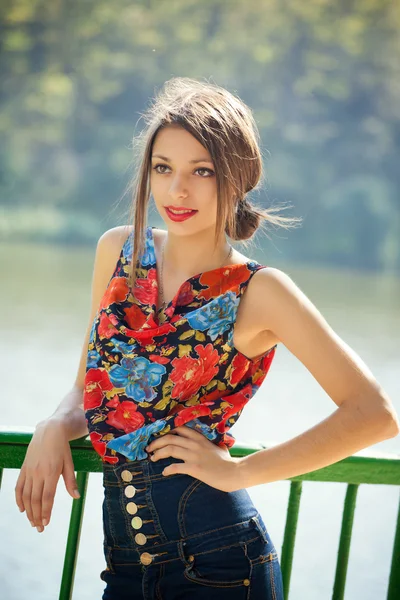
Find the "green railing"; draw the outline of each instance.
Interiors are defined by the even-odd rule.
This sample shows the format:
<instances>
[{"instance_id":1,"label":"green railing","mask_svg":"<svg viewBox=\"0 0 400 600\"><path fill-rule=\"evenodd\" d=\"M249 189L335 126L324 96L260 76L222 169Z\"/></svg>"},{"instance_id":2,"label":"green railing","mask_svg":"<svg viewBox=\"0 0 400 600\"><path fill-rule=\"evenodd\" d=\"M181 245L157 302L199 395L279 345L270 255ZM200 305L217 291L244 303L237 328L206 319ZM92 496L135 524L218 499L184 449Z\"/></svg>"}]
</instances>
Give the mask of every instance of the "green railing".
<instances>
[{"instance_id":1,"label":"green railing","mask_svg":"<svg viewBox=\"0 0 400 600\"><path fill-rule=\"evenodd\" d=\"M344 595L354 515L359 484L379 484L400 486L400 455L384 455L380 456L352 456L325 468L290 479L290 490L283 543L280 559L283 578L285 600L289 599L289 590L302 487L302 481L333 482L342 482L348 486L344 502L342 521L332 598L334 600L342 600ZM102 471L101 459L93 449L88 437L70 442L80 495L79 499L72 500L72 505L59 600L71 600L72 593L89 473ZM16 431L3 428L0 432L0 486L3 468L20 469L34 430ZM387 600L398 600L400 596L400 504L399 506L391 563ZM236 445L229 450L233 457L242 457L270 446L262 444L252 445Z\"/></svg>"}]
</instances>

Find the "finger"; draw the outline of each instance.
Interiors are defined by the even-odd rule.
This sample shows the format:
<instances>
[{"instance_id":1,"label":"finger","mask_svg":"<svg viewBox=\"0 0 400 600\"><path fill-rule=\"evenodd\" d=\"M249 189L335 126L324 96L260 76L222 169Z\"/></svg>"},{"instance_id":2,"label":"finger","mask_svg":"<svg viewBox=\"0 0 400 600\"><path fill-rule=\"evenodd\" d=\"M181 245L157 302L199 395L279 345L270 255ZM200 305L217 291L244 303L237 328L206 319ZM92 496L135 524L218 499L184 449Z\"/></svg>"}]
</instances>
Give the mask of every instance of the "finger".
<instances>
[{"instance_id":1,"label":"finger","mask_svg":"<svg viewBox=\"0 0 400 600\"><path fill-rule=\"evenodd\" d=\"M185 448L180 446L170 444L158 449L150 458L153 461L163 458L170 457L181 459L185 461L190 462L193 453Z\"/></svg>"},{"instance_id":2,"label":"finger","mask_svg":"<svg viewBox=\"0 0 400 600\"><path fill-rule=\"evenodd\" d=\"M43 529L42 522L42 498L43 494L44 482L42 477L33 480L32 492L31 496L31 500L33 519L34 525L42 530Z\"/></svg>"},{"instance_id":3,"label":"finger","mask_svg":"<svg viewBox=\"0 0 400 600\"><path fill-rule=\"evenodd\" d=\"M176 432L175 433L176 435L182 437L189 439L198 440L199 440L206 437L201 433L193 428L185 425L177 427L172 431L170 433Z\"/></svg>"},{"instance_id":4,"label":"finger","mask_svg":"<svg viewBox=\"0 0 400 600\"><path fill-rule=\"evenodd\" d=\"M25 509L23 498L23 491L26 479L26 473L25 469L21 469L19 476L16 483L15 490L15 495L16 503L20 511L24 513Z\"/></svg>"},{"instance_id":5,"label":"finger","mask_svg":"<svg viewBox=\"0 0 400 600\"><path fill-rule=\"evenodd\" d=\"M65 454L62 475L64 480L65 486L69 494L74 498L79 498L80 496L74 470L74 465L71 452L70 451Z\"/></svg>"},{"instance_id":6,"label":"finger","mask_svg":"<svg viewBox=\"0 0 400 600\"><path fill-rule=\"evenodd\" d=\"M25 507L27 519L31 522L32 526L34 526L33 515L31 503L32 483L32 477L27 477L25 481L24 488L22 493L23 501Z\"/></svg>"},{"instance_id":7,"label":"finger","mask_svg":"<svg viewBox=\"0 0 400 600\"><path fill-rule=\"evenodd\" d=\"M174 445L183 447L189 449L194 449L193 442L182 436L180 438L178 435L172 436L169 434L167 434L154 440L147 446L147 451L152 452L168 445Z\"/></svg>"},{"instance_id":8,"label":"finger","mask_svg":"<svg viewBox=\"0 0 400 600\"><path fill-rule=\"evenodd\" d=\"M192 469L186 464L188 463L171 463L171 464L164 468L162 472L162 475L166 476L180 473L181 474L185 474L195 476L191 473L193 473Z\"/></svg>"},{"instance_id":9,"label":"finger","mask_svg":"<svg viewBox=\"0 0 400 600\"><path fill-rule=\"evenodd\" d=\"M51 477L46 478L44 485L42 499L42 520L41 524L45 527L49 524L52 510L54 502L54 498L56 490L58 478L53 476L49 476Z\"/></svg>"}]
</instances>

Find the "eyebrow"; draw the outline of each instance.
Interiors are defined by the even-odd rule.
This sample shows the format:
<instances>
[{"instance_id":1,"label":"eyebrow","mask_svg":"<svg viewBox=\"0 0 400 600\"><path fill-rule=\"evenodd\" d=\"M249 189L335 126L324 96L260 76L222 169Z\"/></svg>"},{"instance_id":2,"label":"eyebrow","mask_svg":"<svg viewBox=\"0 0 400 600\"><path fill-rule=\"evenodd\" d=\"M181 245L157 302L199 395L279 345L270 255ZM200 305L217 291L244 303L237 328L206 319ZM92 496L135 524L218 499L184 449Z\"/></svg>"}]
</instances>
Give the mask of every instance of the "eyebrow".
<instances>
[{"instance_id":1,"label":"eyebrow","mask_svg":"<svg viewBox=\"0 0 400 600\"><path fill-rule=\"evenodd\" d=\"M202 162L206 162L212 164L214 163L207 158L202 158L198 159L194 159L188 162L191 164L194 164ZM158 154L154 154L153 153L152 158L159 158L168 162L172 162L170 159L164 156Z\"/></svg>"}]
</instances>

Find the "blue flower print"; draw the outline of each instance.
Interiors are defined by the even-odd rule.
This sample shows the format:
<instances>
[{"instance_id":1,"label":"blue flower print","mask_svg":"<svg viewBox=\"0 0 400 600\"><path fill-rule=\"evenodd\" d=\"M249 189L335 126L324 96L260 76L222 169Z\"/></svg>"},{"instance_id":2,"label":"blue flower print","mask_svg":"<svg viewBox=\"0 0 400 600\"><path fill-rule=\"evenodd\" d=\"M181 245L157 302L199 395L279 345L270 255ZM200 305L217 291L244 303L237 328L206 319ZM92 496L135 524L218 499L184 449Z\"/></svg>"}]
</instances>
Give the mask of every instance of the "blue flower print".
<instances>
[{"instance_id":1,"label":"blue flower print","mask_svg":"<svg viewBox=\"0 0 400 600\"><path fill-rule=\"evenodd\" d=\"M137 346L137 344L129 344L125 342L123 342L113 337L109 340L111 341L113 345L111 349L111 352L118 352L124 355L128 355L133 353L133 351Z\"/></svg>"},{"instance_id":2,"label":"blue flower print","mask_svg":"<svg viewBox=\"0 0 400 600\"><path fill-rule=\"evenodd\" d=\"M157 363L153 363L144 357L136 357L134 358L123 358L120 365L113 365L109 371L109 378L114 386L120 388L125 388L125 395L130 398L138 402L153 400L157 395L153 387L158 385L166 371L165 366Z\"/></svg>"},{"instance_id":3,"label":"blue flower print","mask_svg":"<svg viewBox=\"0 0 400 600\"><path fill-rule=\"evenodd\" d=\"M131 460L144 460L148 455L144 448L150 443L149 440L150 436L162 430L165 426L167 422L164 420L157 420L134 431L109 441L106 446L122 454Z\"/></svg>"},{"instance_id":4,"label":"blue flower print","mask_svg":"<svg viewBox=\"0 0 400 600\"><path fill-rule=\"evenodd\" d=\"M156 259L152 241L152 234L151 227L147 227L146 231L145 240L145 244L143 254L141 259L141 263L146 266L150 265L154 265L156 263Z\"/></svg>"},{"instance_id":5,"label":"blue flower print","mask_svg":"<svg viewBox=\"0 0 400 600\"><path fill-rule=\"evenodd\" d=\"M131 232L128 236L123 247L123 256L126 261L130 261L133 251L133 232Z\"/></svg>"},{"instance_id":6,"label":"blue flower print","mask_svg":"<svg viewBox=\"0 0 400 600\"><path fill-rule=\"evenodd\" d=\"M90 332L89 339L89 344L94 342L94 337L96 324L97 316L96 314L96 317L93 322Z\"/></svg>"},{"instance_id":7,"label":"blue flower print","mask_svg":"<svg viewBox=\"0 0 400 600\"><path fill-rule=\"evenodd\" d=\"M228 328L230 328L235 319L238 305L240 300L234 292L228 291L227 293L216 298L207 304L186 314L185 317L193 329L203 331L208 330L208 334L213 341Z\"/></svg>"},{"instance_id":8,"label":"blue flower print","mask_svg":"<svg viewBox=\"0 0 400 600\"><path fill-rule=\"evenodd\" d=\"M97 368L99 359L101 358L99 353L95 350L89 350L87 354L87 368Z\"/></svg>"},{"instance_id":9,"label":"blue flower print","mask_svg":"<svg viewBox=\"0 0 400 600\"><path fill-rule=\"evenodd\" d=\"M185 424L187 426L200 432L201 433L210 440L212 440L216 439L217 435L215 431L215 429L212 429L207 425L203 423L197 418L195 418Z\"/></svg>"}]
</instances>

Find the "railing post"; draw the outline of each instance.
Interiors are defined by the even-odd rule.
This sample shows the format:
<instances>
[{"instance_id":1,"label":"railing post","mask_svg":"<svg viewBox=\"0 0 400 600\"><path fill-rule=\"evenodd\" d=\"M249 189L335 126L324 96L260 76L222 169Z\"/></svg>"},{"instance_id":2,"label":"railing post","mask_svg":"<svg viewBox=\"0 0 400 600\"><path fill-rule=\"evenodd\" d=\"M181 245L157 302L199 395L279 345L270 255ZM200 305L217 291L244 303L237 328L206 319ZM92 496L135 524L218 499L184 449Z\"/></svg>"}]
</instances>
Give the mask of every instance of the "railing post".
<instances>
[{"instance_id":1,"label":"railing post","mask_svg":"<svg viewBox=\"0 0 400 600\"><path fill-rule=\"evenodd\" d=\"M281 562L281 568L285 600L288 600L289 596L289 590L293 559L294 549L299 511L302 488L302 481L298 482L291 482L285 529L282 549Z\"/></svg>"},{"instance_id":2,"label":"railing post","mask_svg":"<svg viewBox=\"0 0 400 600\"><path fill-rule=\"evenodd\" d=\"M388 591L387 600L397 600L400 596L400 500L397 518L397 522L394 540L390 574Z\"/></svg>"},{"instance_id":3,"label":"railing post","mask_svg":"<svg viewBox=\"0 0 400 600\"><path fill-rule=\"evenodd\" d=\"M80 494L80 499L73 499L66 549L61 583L59 600L71 600L75 576L75 572L77 560L81 530L88 483L89 473L85 472L78 472L76 477L78 489Z\"/></svg>"}]
</instances>

